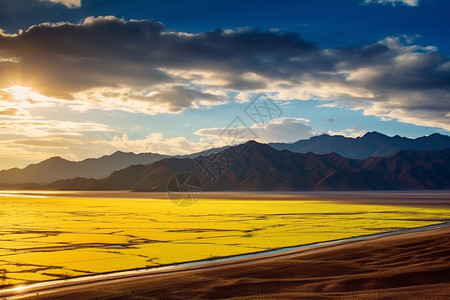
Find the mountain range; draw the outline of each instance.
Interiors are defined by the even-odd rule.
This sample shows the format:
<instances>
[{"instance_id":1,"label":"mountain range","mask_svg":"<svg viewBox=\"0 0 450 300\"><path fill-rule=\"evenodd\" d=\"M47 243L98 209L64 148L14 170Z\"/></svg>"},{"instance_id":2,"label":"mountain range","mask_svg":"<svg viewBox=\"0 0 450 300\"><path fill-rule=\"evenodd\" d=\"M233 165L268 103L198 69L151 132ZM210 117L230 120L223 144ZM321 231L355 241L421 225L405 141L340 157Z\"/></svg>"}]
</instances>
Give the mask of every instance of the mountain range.
<instances>
[{"instance_id":1,"label":"mountain range","mask_svg":"<svg viewBox=\"0 0 450 300\"><path fill-rule=\"evenodd\" d=\"M360 159L364 159L370 157L382 157L391 156L402 150L429 151L436 151L450 148L450 137L436 133L431 135L413 139L397 136L390 137L377 132L370 132L361 137L351 138L337 135L331 136L326 134L312 137L306 140L300 140L294 143L270 143L269 145L275 149L280 150L288 150L292 152L303 153L312 152L318 154L336 153L347 158Z\"/></svg>"},{"instance_id":2,"label":"mountain range","mask_svg":"<svg viewBox=\"0 0 450 300\"><path fill-rule=\"evenodd\" d=\"M404 161L406 153L437 155L439 150L450 149L450 137L438 134L412 139L397 136L391 137L375 132L370 132L359 138L348 138L341 136L320 135L290 144L274 143L267 145L257 144L266 149L266 155L261 156L261 151L254 153L255 157L268 158L272 156L271 160L260 159L252 165L247 165L254 157L233 157L230 153L236 153L240 146L216 148L193 154L173 157L168 160L169 156L152 153L143 153L139 154L120 152L98 158L92 158L77 162L66 160L60 157L54 157L21 169L16 168L0 171L0 185L4 188L39 188L43 187L59 189L122 189L145 190L163 190L161 184L169 179L174 173L189 171L208 164L211 168L202 168L203 173L197 174L213 180L208 183L208 188L215 190L226 189L278 190L319 189L383 189L406 188L444 188L445 184L439 182L438 178L430 179L433 183L423 183L419 177L415 179L418 184L400 185L386 175L374 172L377 168L392 173L388 165L381 167L384 158L388 160L401 159L404 168L416 166L412 161ZM248 170L229 168L230 163L221 171L223 159L228 157L240 161L237 165L248 166ZM332 164L329 159L352 167L348 169ZM226 169L238 182L221 175ZM371 161L370 168L355 159L364 158L367 165ZM340 185L328 183L334 180L339 181ZM371 184L365 176L373 176ZM361 180L357 180L354 176L363 176ZM291 156L295 154L303 154L307 156ZM316 182L319 177L322 181Z\"/></svg>"},{"instance_id":3,"label":"mountain range","mask_svg":"<svg viewBox=\"0 0 450 300\"><path fill-rule=\"evenodd\" d=\"M32 183L47 184L57 180L82 177L98 179L105 178L113 172L127 167L133 165L143 164L144 165L153 163L160 160L171 156L152 153L143 153L137 154L130 152L124 152L118 151L110 155L106 155L99 158L90 158L77 162L64 159L60 157L53 157L36 164L32 164L22 169L14 168L0 171L0 184L27 184ZM187 155L178 155L172 157L181 158L193 158L199 156L219 152L227 147L221 147ZM25 185L29 187L34 185Z\"/></svg>"},{"instance_id":4,"label":"mountain range","mask_svg":"<svg viewBox=\"0 0 450 300\"><path fill-rule=\"evenodd\" d=\"M147 191L166 191L168 183L175 174L188 173L197 177L205 190L266 191L329 190L383 190L406 189L450 189L450 149L438 151L425 151L403 150L390 157L373 157L362 160L345 158L335 153L321 155L312 153L302 154L285 150L279 151L265 144L250 141L244 144L228 148L220 152L207 156L200 156L196 158L167 158L149 165L136 165L114 172L106 178L99 180L80 178L56 181L46 187L51 189L86 190L124 190Z\"/></svg>"},{"instance_id":5,"label":"mountain range","mask_svg":"<svg viewBox=\"0 0 450 300\"><path fill-rule=\"evenodd\" d=\"M91 158L78 162L71 161L58 157L53 157L36 164L32 164L22 169L16 168L0 171L0 183L16 184L19 183L36 183L43 184L52 182L56 180L80 177L84 177L98 179L107 177L114 171L122 169L135 164L149 164L167 157L169 157L164 155L149 153L136 154L117 151L111 155L106 155L99 158Z\"/></svg>"}]
</instances>

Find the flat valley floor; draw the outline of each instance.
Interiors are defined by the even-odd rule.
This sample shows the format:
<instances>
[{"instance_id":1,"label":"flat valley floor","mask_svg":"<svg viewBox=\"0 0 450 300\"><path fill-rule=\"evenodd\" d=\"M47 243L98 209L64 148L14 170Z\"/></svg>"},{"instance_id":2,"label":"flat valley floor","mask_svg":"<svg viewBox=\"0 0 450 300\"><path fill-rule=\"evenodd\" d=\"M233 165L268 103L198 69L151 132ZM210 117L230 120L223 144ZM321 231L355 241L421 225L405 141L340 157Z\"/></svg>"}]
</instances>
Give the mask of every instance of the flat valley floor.
<instances>
[{"instance_id":1,"label":"flat valley floor","mask_svg":"<svg viewBox=\"0 0 450 300\"><path fill-rule=\"evenodd\" d=\"M292 215L286 212L297 202L303 211L311 204L320 203L321 212L302 211L332 222L327 225L317 220L318 224L326 226L321 229L329 230L335 221L341 237L348 225L358 225L358 234L367 233L368 228L362 226L367 218L370 229L378 226L374 233L390 231L389 227L383 228L383 223L390 224L391 229L410 228L438 224L442 226L421 231L371 238L361 241L347 242L326 246L320 246L277 254L204 265L200 267L181 268L162 273L92 282L86 281L78 285L63 287L54 286L50 289L24 289L6 294L20 298L47 299L244 299L302 299L443 299L450 298L450 227L444 224L450 220L450 192L405 192L343 193L285 193L281 194L245 193L205 193L199 203L217 200L224 205L230 201L254 200L258 210L267 205L266 209L258 212L266 218L248 219L243 222L253 229L262 224L267 225L255 241L262 243L265 234L279 234L277 243L289 241L293 236L285 236L271 226L275 222L290 220L285 225L292 229L302 223L292 223ZM87 193L59 193L52 193L50 197L71 197L141 199L150 195L125 192ZM325 209L337 204L353 204L356 210L350 213L336 212L328 218ZM271 216L268 210L275 208L276 199L280 202L283 215ZM214 238L214 232L206 232L202 239ZM355 223L360 216L364 218L363 222ZM240 237L248 240L247 248L251 243L245 235ZM343 221L349 218L353 220L348 224ZM370 208L362 214L361 208ZM86 246L101 248L105 245ZM241 211L235 215L242 219ZM156 194L151 194L152 199L158 198ZM158 199L164 199L164 195L160 194ZM265 205L263 200L272 200ZM262 249L267 245L258 244ZM186 232L191 235L196 231ZM307 232L309 228L301 227ZM33 193L40 196L44 193ZM228 216L223 224L229 221ZM72 249L61 249L68 252Z\"/></svg>"}]
</instances>

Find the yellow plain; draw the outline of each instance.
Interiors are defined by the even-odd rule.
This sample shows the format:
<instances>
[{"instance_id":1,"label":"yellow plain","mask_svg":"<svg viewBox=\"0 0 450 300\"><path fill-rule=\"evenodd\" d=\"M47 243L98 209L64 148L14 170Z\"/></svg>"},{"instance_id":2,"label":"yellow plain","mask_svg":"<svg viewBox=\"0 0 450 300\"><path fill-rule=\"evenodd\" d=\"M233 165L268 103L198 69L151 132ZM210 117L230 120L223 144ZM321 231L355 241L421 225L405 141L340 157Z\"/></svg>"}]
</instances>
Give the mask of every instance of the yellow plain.
<instances>
[{"instance_id":1,"label":"yellow plain","mask_svg":"<svg viewBox=\"0 0 450 300\"><path fill-rule=\"evenodd\" d=\"M353 204L322 201L201 200L191 207L179 207L167 200L90 198L50 198L2 197L0 201L0 285L25 283L130 269L146 268L169 264L262 251L273 249L418 227L446 222L450 215L450 209Z\"/></svg>"}]
</instances>

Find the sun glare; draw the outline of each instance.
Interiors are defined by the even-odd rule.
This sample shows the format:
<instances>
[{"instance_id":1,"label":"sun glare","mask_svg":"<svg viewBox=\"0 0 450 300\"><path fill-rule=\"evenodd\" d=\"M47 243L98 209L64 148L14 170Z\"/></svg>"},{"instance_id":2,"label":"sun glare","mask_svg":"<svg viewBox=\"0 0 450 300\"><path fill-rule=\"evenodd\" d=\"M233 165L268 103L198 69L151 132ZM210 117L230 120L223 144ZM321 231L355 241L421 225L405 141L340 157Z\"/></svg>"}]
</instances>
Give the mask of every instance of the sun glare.
<instances>
[{"instance_id":1,"label":"sun glare","mask_svg":"<svg viewBox=\"0 0 450 300\"><path fill-rule=\"evenodd\" d=\"M26 101L27 99L31 98L31 94L33 94L31 87L24 87L19 85L15 85L8 88L3 89L3 91L7 92L9 94L16 100L22 101Z\"/></svg>"},{"instance_id":2,"label":"sun glare","mask_svg":"<svg viewBox=\"0 0 450 300\"><path fill-rule=\"evenodd\" d=\"M14 100L24 102L32 102L39 101L41 105L45 104L46 107L50 103L55 103L53 102L63 101L60 99L54 98L43 95L41 93L34 91L32 87L28 87L19 85L14 85L7 88L1 90L11 95L14 99Z\"/></svg>"}]
</instances>

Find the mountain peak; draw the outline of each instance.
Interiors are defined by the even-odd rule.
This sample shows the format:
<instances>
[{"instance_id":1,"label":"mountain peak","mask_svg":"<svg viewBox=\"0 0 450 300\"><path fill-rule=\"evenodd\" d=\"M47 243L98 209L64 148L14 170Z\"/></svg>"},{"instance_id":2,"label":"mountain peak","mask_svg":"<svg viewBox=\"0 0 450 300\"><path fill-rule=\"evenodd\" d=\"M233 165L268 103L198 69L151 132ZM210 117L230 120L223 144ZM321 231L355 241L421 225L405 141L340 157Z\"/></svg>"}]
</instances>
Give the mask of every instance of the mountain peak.
<instances>
[{"instance_id":1,"label":"mountain peak","mask_svg":"<svg viewBox=\"0 0 450 300\"><path fill-rule=\"evenodd\" d=\"M370 131L372 132L367 132L367 133L362 136L364 137L387 137L387 136L383 134L376 131Z\"/></svg>"},{"instance_id":2,"label":"mountain peak","mask_svg":"<svg viewBox=\"0 0 450 300\"><path fill-rule=\"evenodd\" d=\"M119 150L110 155L113 156L117 156L127 154L133 153L131 152L124 152Z\"/></svg>"},{"instance_id":3,"label":"mountain peak","mask_svg":"<svg viewBox=\"0 0 450 300\"><path fill-rule=\"evenodd\" d=\"M446 137L446 136L439 133L434 133L430 135L427 136L430 137Z\"/></svg>"},{"instance_id":4,"label":"mountain peak","mask_svg":"<svg viewBox=\"0 0 450 300\"><path fill-rule=\"evenodd\" d=\"M65 161L69 161L59 156L53 156L55 157L51 157L43 161L44 162L48 162L52 161L50 162Z\"/></svg>"},{"instance_id":5,"label":"mountain peak","mask_svg":"<svg viewBox=\"0 0 450 300\"><path fill-rule=\"evenodd\" d=\"M250 140L242 144L245 145L263 145L255 140Z\"/></svg>"},{"instance_id":6,"label":"mountain peak","mask_svg":"<svg viewBox=\"0 0 450 300\"><path fill-rule=\"evenodd\" d=\"M266 144L257 142L258 141L252 140L250 140L242 144L231 147L238 149L238 152L240 152L244 149L272 149L273 151L273 148Z\"/></svg>"}]
</instances>

